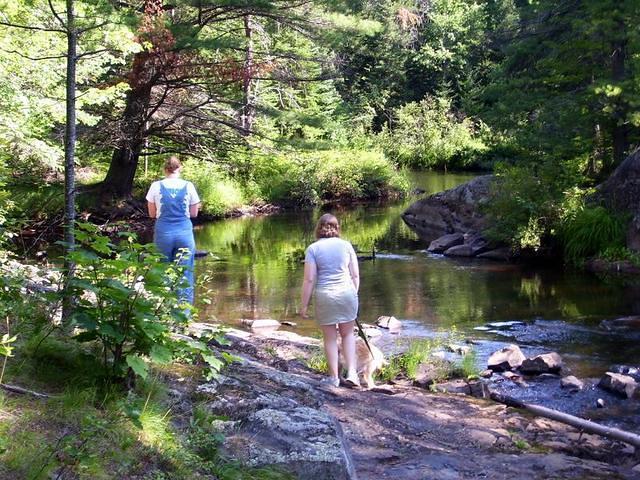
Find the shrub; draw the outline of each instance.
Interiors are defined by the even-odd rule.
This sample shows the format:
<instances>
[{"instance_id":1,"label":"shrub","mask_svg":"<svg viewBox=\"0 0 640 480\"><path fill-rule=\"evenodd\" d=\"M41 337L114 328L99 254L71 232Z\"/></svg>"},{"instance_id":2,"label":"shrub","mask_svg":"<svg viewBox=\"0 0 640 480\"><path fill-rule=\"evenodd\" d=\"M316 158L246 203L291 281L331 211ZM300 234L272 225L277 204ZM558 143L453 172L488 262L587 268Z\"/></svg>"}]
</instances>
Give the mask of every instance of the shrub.
<instances>
[{"instance_id":1,"label":"shrub","mask_svg":"<svg viewBox=\"0 0 640 480\"><path fill-rule=\"evenodd\" d=\"M540 249L545 240L556 234L566 220L572 217L582 204L586 191L575 186L579 184L580 172L580 163L573 161L562 161L550 158L537 163L530 163L514 165L503 163L498 164L495 169L496 179L492 186L488 201L484 207L489 219L490 228L486 232L488 237L499 242L506 242L516 249Z\"/></svg>"},{"instance_id":2,"label":"shrub","mask_svg":"<svg viewBox=\"0 0 640 480\"><path fill-rule=\"evenodd\" d=\"M393 166L380 152L372 151L342 150L327 150L308 153L292 153L288 155L271 156L256 158L252 178L260 187L263 197L269 202L309 206L317 204L322 200L366 200L402 196L408 189L408 182L404 174L395 170Z\"/></svg>"},{"instance_id":3,"label":"shrub","mask_svg":"<svg viewBox=\"0 0 640 480\"><path fill-rule=\"evenodd\" d=\"M185 164L184 174L184 178L193 182L200 197L202 202L202 209L203 213L215 216L223 216L236 208L240 207L246 203L242 188L236 180L230 177L216 165L205 162L196 162L192 161Z\"/></svg>"},{"instance_id":4,"label":"shrub","mask_svg":"<svg viewBox=\"0 0 640 480\"><path fill-rule=\"evenodd\" d=\"M212 355L205 343L193 341L176 340L172 334L186 325L188 319L185 305L178 304L176 290L183 280L181 269L174 264L162 261L162 257L153 244L142 245L136 242L133 234L123 234L127 239L116 245L112 244L109 238L99 233L96 226L89 224L80 224L75 237L85 246L70 253L70 259L76 263L76 272L70 283L69 290L75 301L70 324L79 331L73 338L80 342L96 342L100 347L99 355L104 369L104 377L106 381L128 379L131 386L136 374L145 378L148 372L147 358L156 363L167 363L178 357L198 355L207 363L212 376L222 367L222 362Z\"/></svg>"},{"instance_id":5,"label":"shrub","mask_svg":"<svg viewBox=\"0 0 640 480\"><path fill-rule=\"evenodd\" d=\"M445 98L427 97L418 103L410 103L398 108L394 111L391 127L384 130L378 137L385 154L398 165L414 168L468 168L477 165L478 157L487 150L481 134L487 128L481 125L478 129L470 118L463 118L453 111L450 100Z\"/></svg>"}]
</instances>

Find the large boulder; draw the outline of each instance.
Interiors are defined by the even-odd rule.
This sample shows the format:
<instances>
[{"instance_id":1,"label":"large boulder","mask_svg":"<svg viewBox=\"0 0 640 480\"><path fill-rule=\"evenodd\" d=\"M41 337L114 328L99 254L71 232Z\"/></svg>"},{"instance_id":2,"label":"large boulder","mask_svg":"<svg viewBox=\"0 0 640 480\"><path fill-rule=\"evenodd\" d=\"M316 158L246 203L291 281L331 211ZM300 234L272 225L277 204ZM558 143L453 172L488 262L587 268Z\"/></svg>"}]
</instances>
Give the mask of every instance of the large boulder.
<instances>
[{"instance_id":1,"label":"large boulder","mask_svg":"<svg viewBox=\"0 0 640 480\"><path fill-rule=\"evenodd\" d=\"M631 376L610 372L606 372L597 386L626 398L632 398L640 395L640 385Z\"/></svg>"},{"instance_id":2,"label":"large boulder","mask_svg":"<svg viewBox=\"0 0 640 480\"><path fill-rule=\"evenodd\" d=\"M562 367L562 359L560 355L555 352L538 355L532 358L528 358L523 361L519 369L522 373L529 374L558 373Z\"/></svg>"},{"instance_id":3,"label":"large boulder","mask_svg":"<svg viewBox=\"0 0 640 480\"><path fill-rule=\"evenodd\" d=\"M611 175L608 179L598 186L596 193L593 198L593 202L605 204L609 209L618 212L627 212L632 215L632 219L628 226L627 235L627 246L634 251L640 251L640 149L637 149L622 162Z\"/></svg>"},{"instance_id":4,"label":"large boulder","mask_svg":"<svg viewBox=\"0 0 640 480\"><path fill-rule=\"evenodd\" d=\"M513 344L505 347L500 350L493 353L488 360L488 368L494 371L499 372L516 369L521 366L523 362L526 358L518 346Z\"/></svg>"},{"instance_id":5,"label":"large boulder","mask_svg":"<svg viewBox=\"0 0 640 480\"><path fill-rule=\"evenodd\" d=\"M411 229L415 231L422 240L429 242L445 234L454 233L464 233L483 230L485 226L485 217L480 210L480 206L487 201L491 184L495 180L493 175L484 175L451 189L431 195L412 204L402 215L403 220Z\"/></svg>"}]
</instances>

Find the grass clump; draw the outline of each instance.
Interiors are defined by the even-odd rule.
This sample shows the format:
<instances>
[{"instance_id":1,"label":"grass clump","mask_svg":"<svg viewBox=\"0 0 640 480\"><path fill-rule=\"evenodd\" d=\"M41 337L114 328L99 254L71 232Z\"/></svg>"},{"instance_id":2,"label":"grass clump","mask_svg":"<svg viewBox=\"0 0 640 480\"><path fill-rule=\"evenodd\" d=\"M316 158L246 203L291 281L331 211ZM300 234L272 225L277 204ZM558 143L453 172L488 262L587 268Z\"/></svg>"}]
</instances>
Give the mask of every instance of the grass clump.
<instances>
[{"instance_id":1,"label":"grass clump","mask_svg":"<svg viewBox=\"0 0 640 480\"><path fill-rule=\"evenodd\" d=\"M325 354L321 349L317 348L312 351L307 357L302 359L306 366L310 369L319 373L328 373L328 365Z\"/></svg>"},{"instance_id":2,"label":"grass clump","mask_svg":"<svg viewBox=\"0 0 640 480\"><path fill-rule=\"evenodd\" d=\"M579 264L586 258L606 252L614 252L624 247L625 235L625 219L621 216L613 213L603 207L599 206L594 208L586 207L578 211L573 218L569 219L563 226L562 235L565 259L570 263Z\"/></svg>"}]
</instances>

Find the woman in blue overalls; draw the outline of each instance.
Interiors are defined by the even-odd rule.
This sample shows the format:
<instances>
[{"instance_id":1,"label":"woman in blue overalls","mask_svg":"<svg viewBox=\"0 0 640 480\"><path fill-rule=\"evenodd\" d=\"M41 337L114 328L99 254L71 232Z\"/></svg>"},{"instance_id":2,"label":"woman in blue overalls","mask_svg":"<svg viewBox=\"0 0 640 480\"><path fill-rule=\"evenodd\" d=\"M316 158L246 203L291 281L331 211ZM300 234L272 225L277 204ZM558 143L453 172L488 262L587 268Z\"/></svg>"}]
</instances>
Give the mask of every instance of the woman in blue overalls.
<instances>
[{"instance_id":1,"label":"woman in blue overalls","mask_svg":"<svg viewBox=\"0 0 640 480\"><path fill-rule=\"evenodd\" d=\"M164 169L166 177L162 180L153 182L147 194L148 210L150 217L155 218L154 241L159 250L169 260L185 267L185 278L189 287L179 289L178 296L181 301L193 304L194 298L194 264L195 244L192 224L190 218L197 217L200 204L200 200L193 184L180 178L181 162L173 155L165 163Z\"/></svg>"}]
</instances>

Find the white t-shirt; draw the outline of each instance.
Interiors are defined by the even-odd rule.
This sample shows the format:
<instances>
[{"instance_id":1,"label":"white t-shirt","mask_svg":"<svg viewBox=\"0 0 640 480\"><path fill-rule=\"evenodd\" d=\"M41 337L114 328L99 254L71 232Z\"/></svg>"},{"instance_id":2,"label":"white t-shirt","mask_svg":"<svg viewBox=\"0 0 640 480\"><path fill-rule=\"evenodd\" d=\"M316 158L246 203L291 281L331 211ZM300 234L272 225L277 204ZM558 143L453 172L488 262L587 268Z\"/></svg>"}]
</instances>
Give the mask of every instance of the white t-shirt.
<instances>
[{"instance_id":1,"label":"white t-shirt","mask_svg":"<svg viewBox=\"0 0 640 480\"><path fill-rule=\"evenodd\" d=\"M306 263L316 263L317 275L316 288L327 288L334 287L343 288L345 284L348 285L352 284L349 267L350 263L357 264L357 257L351 243L338 237L332 237L328 238L321 238L309 246L306 251L305 260Z\"/></svg>"},{"instance_id":2,"label":"white t-shirt","mask_svg":"<svg viewBox=\"0 0 640 480\"><path fill-rule=\"evenodd\" d=\"M165 179L158 181L152 183L146 196L147 201L156 205L156 218L160 218L161 206L161 190L160 183L162 182L166 188L173 189L180 189L187 185L187 201L185 204L185 214L188 219L189 217L189 206L191 206L200 203L200 199L194 186L191 182L178 178L165 178Z\"/></svg>"}]
</instances>

